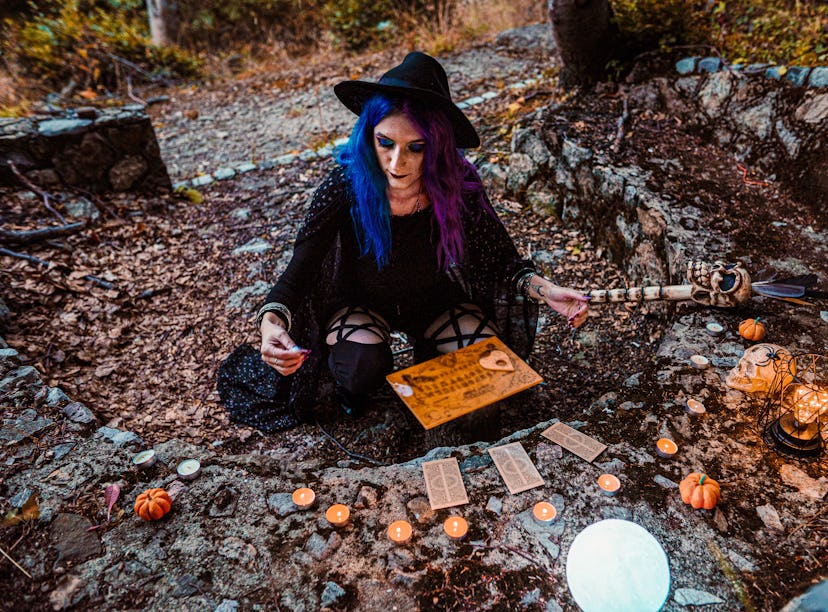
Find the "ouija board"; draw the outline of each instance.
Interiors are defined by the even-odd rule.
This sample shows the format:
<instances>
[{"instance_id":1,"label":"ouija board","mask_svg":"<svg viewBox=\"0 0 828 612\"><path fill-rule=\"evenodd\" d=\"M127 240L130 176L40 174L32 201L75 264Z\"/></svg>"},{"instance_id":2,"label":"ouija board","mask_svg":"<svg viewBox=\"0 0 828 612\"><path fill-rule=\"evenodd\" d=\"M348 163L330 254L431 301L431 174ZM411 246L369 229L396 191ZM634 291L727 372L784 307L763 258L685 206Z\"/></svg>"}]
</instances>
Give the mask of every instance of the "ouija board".
<instances>
[{"instance_id":1,"label":"ouija board","mask_svg":"<svg viewBox=\"0 0 828 612\"><path fill-rule=\"evenodd\" d=\"M452 420L520 392L541 382L542 378L499 339L494 337L486 340L390 374L386 378L394 390L423 426L427 430Z\"/></svg>"}]
</instances>

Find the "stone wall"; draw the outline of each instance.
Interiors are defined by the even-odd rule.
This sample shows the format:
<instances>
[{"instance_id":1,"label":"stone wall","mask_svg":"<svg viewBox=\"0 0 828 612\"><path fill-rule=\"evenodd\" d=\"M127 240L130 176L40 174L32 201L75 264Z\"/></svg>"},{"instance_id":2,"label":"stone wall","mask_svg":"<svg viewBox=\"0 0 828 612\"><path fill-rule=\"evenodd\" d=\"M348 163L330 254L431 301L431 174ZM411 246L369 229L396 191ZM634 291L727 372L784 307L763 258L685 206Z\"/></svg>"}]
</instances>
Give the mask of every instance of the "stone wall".
<instances>
[{"instance_id":1,"label":"stone wall","mask_svg":"<svg viewBox=\"0 0 828 612\"><path fill-rule=\"evenodd\" d=\"M828 206L828 67L787 69L784 80L778 69L757 65L735 70L724 66L714 58L688 58L677 65L678 72L686 74L674 82L673 86L687 103L678 107L688 125L703 130L718 144L735 152L737 158L786 183L798 194L818 207Z\"/></svg>"},{"instance_id":2,"label":"stone wall","mask_svg":"<svg viewBox=\"0 0 828 612\"><path fill-rule=\"evenodd\" d=\"M484 162L480 171L488 181L502 184L506 193L539 212L554 213L592 231L598 243L608 246L617 262L622 262L636 283L682 283L687 259L709 260L711 254L727 254L733 250L726 234L697 231L705 225L698 208L680 205L667 193L656 193L648 187L648 173L636 167L618 167L606 145L595 150L571 135L570 120L578 114L577 101L540 110L513 131L508 169ZM819 216L828 208L828 91L824 88L802 88L785 81L763 78L749 78L732 70L671 78L656 78L632 87L625 93L631 110L671 114L724 149L734 152L735 162L746 164L753 171L788 185Z\"/></svg>"},{"instance_id":3,"label":"stone wall","mask_svg":"<svg viewBox=\"0 0 828 612\"><path fill-rule=\"evenodd\" d=\"M146 193L156 193L171 190L171 183L158 146L152 125L142 106L133 105L110 109L78 108L59 116L39 116L16 119L0 119L0 185L13 185L21 183L12 170L11 163L34 184L47 188L63 185L97 192L134 190Z\"/></svg>"},{"instance_id":4,"label":"stone wall","mask_svg":"<svg viewBox=\"0 0 828 612\"><path fill-rule=\"evenodd\" d=\"M586 147L573 138L543 129L541 124L515 130L512 142L512 154L505 178L507 192L517 196L524 194L525 203L540 212L553 211L564 219L575 222L591 231L598 243L609 247L616 261L622 262L630 276L642 284L668 284L682 281L686 260L694 258L706 258L706 253L727 252L728 247L725 236L710 234L697 235L693 220L683 220L684 211L674 206L668 195L654 193L646 185L647 174L639 169L613 165L606 154ZM485 165L480 170L485 176L496 170Z\"/></svg>"}]
</instances>

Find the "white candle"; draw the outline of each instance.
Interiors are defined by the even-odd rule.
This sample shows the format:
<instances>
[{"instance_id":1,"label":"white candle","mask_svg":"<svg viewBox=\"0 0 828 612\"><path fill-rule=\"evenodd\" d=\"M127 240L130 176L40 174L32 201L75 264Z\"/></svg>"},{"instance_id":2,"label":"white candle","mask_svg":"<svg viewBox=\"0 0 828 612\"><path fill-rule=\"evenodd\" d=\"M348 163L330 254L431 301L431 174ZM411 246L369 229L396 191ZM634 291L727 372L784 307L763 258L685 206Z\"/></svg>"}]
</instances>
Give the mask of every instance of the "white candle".
<instances>
[{"instance_id":1,"label":"white candle","mask_svg":"<svg viewBox=\"0 0 828 612\"><path fill-rule=\"evenodd\" d=\"M687 400L686 405L686 410L689 414L694 415L700 415L706 413L706 408L702 403L697 400L691 398Z\"/></svg>"},{"instance_id":2,"label":"white candle","mask_svg":"<svg viewBox=\"0 0 828 612\"><path fill-rule=\"evenodd\" d=\"M157 460L157 456L154 450L148 449L140 452L135 455L132 460L133 465L141 469L146 469L155 464Z\"/></svg>"},{"instance_id":3,"label":"white candle","mask_svg":"<svg viewBox=\"0 0 828 612\"><path fill-rule=\"evenodd\" d=\"M201 468L199 461L192 459L187 459L178 464L176 471L179 477L184 480L193 480L200 474Z\"/></svg>"},{"instance_id":4,"label":"white candle","mask_svg":"<svg viewBox=\"0 0 828 612\"><path fill-rule=\"evenodd\" d=\"M691 366L697 369L707 369L710 363L708 358L701 355L694 355L690 357L690 362Z\"/></svg>"},{"instance_id":5,"label":"white candle","mask_svg":"<svg viewBox=\"0 0 828 612\"><path fill-rule=\"evenodd\" d=\"M706 324L706 331L712 336L717 337L721 335L724 331L724 327L716 322L710 322Z\"/></svg>"}]
</instances>

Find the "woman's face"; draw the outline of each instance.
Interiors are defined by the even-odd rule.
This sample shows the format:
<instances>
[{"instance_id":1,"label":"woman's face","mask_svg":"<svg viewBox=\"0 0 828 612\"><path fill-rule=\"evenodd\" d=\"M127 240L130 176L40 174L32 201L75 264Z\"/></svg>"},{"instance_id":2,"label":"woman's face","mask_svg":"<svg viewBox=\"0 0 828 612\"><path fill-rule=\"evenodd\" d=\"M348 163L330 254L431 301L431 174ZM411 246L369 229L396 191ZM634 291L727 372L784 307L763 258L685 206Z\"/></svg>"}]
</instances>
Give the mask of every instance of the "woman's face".
<instances>
[{"instance_id":1,"label":"woman's face","mask_svg":"<svg viewBox=\"0 0 828 612\"><path fill-rule=\"evenodd\" d=\"M390 189L398 190L419 188L423 172L424 161L425 141L420 135L411 121L402 114L393 114L387 116L374 127L374 146L380 166L387 178Z\"/></svg>"}]
</instances>

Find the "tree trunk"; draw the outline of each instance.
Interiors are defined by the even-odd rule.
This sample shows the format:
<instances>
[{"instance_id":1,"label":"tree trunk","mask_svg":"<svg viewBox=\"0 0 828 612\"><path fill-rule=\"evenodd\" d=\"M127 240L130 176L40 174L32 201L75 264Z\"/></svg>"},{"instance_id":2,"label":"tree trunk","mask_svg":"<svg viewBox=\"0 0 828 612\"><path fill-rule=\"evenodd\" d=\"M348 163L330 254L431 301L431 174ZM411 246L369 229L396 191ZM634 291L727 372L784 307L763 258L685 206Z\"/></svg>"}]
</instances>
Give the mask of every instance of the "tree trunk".
<instances>
[{"instance_id":1,"label":"tree trunk","mask_svg":"<svg viewBox=\"0 0 828 612\"><path fill-rule=\"evenodd\" d=\"M152 43L157 46L169 46L178 42L179 32L179 10L177 0L146 0L151 33Z\"/></svg>"},{"instance_id":2,"label":"tree trunk","mask_svg":"<svg viewBox=\"0 0 828 612\"><path fill-rule=\"evenodd\" d=\"M612 13L608 0L548 0L549 17L561 64L559 80L562 87L567 88L588 84L600 79L611 51L614 33L610 21Z\"/></svg>"}]
</instances>

